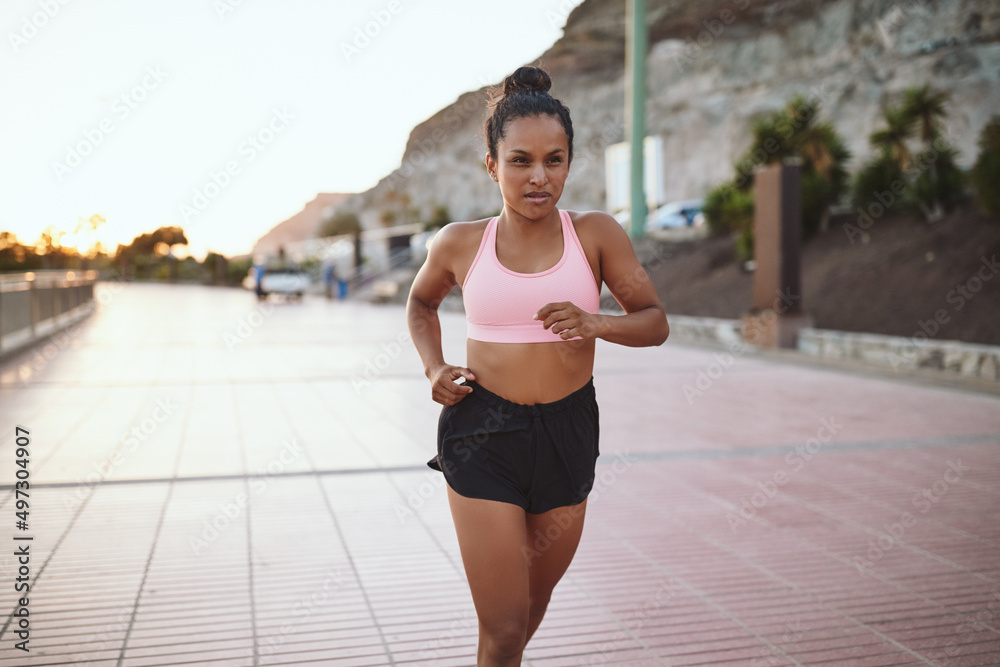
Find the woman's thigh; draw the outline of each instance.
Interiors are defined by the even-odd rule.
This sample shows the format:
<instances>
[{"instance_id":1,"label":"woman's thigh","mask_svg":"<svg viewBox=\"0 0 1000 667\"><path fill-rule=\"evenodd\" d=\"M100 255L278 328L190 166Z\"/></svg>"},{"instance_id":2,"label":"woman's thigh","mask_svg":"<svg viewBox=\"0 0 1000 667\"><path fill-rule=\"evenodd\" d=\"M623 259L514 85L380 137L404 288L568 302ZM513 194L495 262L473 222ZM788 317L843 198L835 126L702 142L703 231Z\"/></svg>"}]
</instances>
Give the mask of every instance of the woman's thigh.
<instances>
[{"instance_id":1,"label":"woman's thigh","mask_svg":"<svg viewBox=\"0 0 1000 667\"><path fill-rule=\"evenodd\" d=\"M448 486L447 492L464 566L480 622L491 630L505 630L512 626L525 626L527 622L529 591L528 560L525 556L526 514L523 508L511 503L462 496Z\"/></svg>"},{"instance_id":2,"label":"woman's thigh","mask_svg":"<svg viewBox=\"0 0 1000 667\"><path fill-rule=\"evenodd\" d=\"M576 505L560 507L541 514L526 514L526 521L530 595L534 602L543 604L547 602L552 591L570 565L581 539L587 500Z\"/></svg>"}]
</instances>

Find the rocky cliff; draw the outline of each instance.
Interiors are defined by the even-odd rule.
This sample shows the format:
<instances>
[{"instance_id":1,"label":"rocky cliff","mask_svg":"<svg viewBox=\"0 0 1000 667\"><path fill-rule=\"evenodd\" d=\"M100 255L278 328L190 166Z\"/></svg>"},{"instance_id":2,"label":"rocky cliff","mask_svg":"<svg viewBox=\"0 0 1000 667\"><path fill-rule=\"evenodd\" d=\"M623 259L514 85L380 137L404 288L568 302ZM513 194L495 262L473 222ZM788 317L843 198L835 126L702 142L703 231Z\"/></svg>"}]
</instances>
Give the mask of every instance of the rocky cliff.
<instances>
[{"instance_id":1,"label":"rocky cliff","mask_svg":"<svg viewBox=\"0 0 1000 667\"><path fill-rule=\"evenodd\" d=\"M750 143L748 128L755 116L779 107L793 94L800 93L820 103L821 116L834 124L855 156L849 166L853 172L870 154L868 135L880 125L880 107L897 101L905 87L927 83L952 95L945 124L947 138L961 151L960 164L967 167L975 160L977 135L991 114L1000 110L1000 2L986 0L649 0L648 132L663 137L665 158L664 187L667 201L704 195L711 187L732 176L732 162ZM534 63L548 70L553 79L552 92L571 109L576 135L572 170L560 204L567 209L605 209L604 149L624 139L624 0L587 0L570 13L563 37ZM503 204L495 184L485 175L483 128L486 88L466 94L412 130L400 167L369 191L349 197L341 206L359 213L364 227L378 227L381 211L399 206L401 193L425 220L436 205L445 204L454 220L473 219L498 212Z\"/></svg>"},{"instance_id":2,"label":"rocky cliff","mask_svg":"<svg viewBox=\"0 0 1000 667\"><path fill-rule=\"evenodd\" d=\"M276 256L282 247L309 238L316 238L321 221L330 217L337 206L354 195L350 193L319 193L313 200L305 204L302 210L291 217L277 224L256 242L251 251L251 257Z\"/></svg>"}]
</instances>

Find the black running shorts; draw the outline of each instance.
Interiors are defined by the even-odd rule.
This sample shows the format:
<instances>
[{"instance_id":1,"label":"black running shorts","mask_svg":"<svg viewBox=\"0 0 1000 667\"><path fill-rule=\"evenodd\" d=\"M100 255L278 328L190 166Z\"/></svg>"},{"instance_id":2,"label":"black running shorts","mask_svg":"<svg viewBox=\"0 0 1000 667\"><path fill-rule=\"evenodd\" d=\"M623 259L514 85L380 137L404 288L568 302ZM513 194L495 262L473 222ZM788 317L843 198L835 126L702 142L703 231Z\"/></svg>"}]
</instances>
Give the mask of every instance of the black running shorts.
<instances>
[{"instance_id":1,"label":"black running shorts","mask_svg":"<svg viewBox=\"0 0 1000 667\"><path fill-rule=\"evenodd\" d=\"M554 402L531 405L513 403L489 391L474 381L467 383L474 390L453 406L443 406L439 419L437 456L428 462L428 466L444 473L447 483L460 495L517 504L528 512L538 514L559 507L579 504L586 499L594 483L596 460L599 454L599 416L592 377L586 385L567 396Z\"/></svg>"}]
</instances>

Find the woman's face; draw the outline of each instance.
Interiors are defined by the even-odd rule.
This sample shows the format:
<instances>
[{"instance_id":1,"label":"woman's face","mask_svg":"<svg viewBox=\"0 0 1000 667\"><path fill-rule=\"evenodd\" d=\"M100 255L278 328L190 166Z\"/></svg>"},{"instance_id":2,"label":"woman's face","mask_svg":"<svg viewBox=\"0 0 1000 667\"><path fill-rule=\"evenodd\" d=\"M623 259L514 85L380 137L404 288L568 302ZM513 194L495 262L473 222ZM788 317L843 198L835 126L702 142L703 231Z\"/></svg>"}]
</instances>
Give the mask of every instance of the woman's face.
<instances>
[{"instance_id":1,"label":"woman's face","mask_svg":"<svg viewBox=\"0 0 1000 667\"><path fill-rule=\"evenodd\" d=\"M564 128L558 119L550 115L517 118L506 125L504 138L498 143L496 162L487 154L487 168L499 185L506 206L528 219L540 219L546 217L554 208L560 197L569 172L568 141Z\"/></svg>"}]
</instances>

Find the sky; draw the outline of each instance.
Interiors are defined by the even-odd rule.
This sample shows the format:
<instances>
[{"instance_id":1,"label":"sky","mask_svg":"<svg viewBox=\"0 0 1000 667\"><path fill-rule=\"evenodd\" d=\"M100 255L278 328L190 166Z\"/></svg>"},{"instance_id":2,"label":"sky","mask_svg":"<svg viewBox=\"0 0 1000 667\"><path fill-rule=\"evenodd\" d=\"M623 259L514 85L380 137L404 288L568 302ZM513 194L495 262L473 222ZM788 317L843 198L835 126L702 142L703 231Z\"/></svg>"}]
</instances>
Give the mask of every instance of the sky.
<instances>
[{"instance_id":1,"label":"sky","mask_svg":"<svg viewBox=\"0 0 1000 667\"><path fill-rule=\"evenodd\" d=\"M504 2L445 0L179 0L153 2L128 0L6 0L0 54L0 86L6 97L0 129L0 171L5 213L0 230L15 233L20 242L33 244L49 225L67 234L95 215L104 219L96 234L78 239L81 250L98 239L109 250L162 226L181 225L190 241L187 252L200 259L210 250L229 256L248 253L257 237L298 211L318 193L366 191L399 165L410 130L467 91L498 83L518 66L532 62L560 37L569 12L583 0L508 0ZM73 245L75 238L66 235L62 244Z\"/></svg>"}]
</instances>

